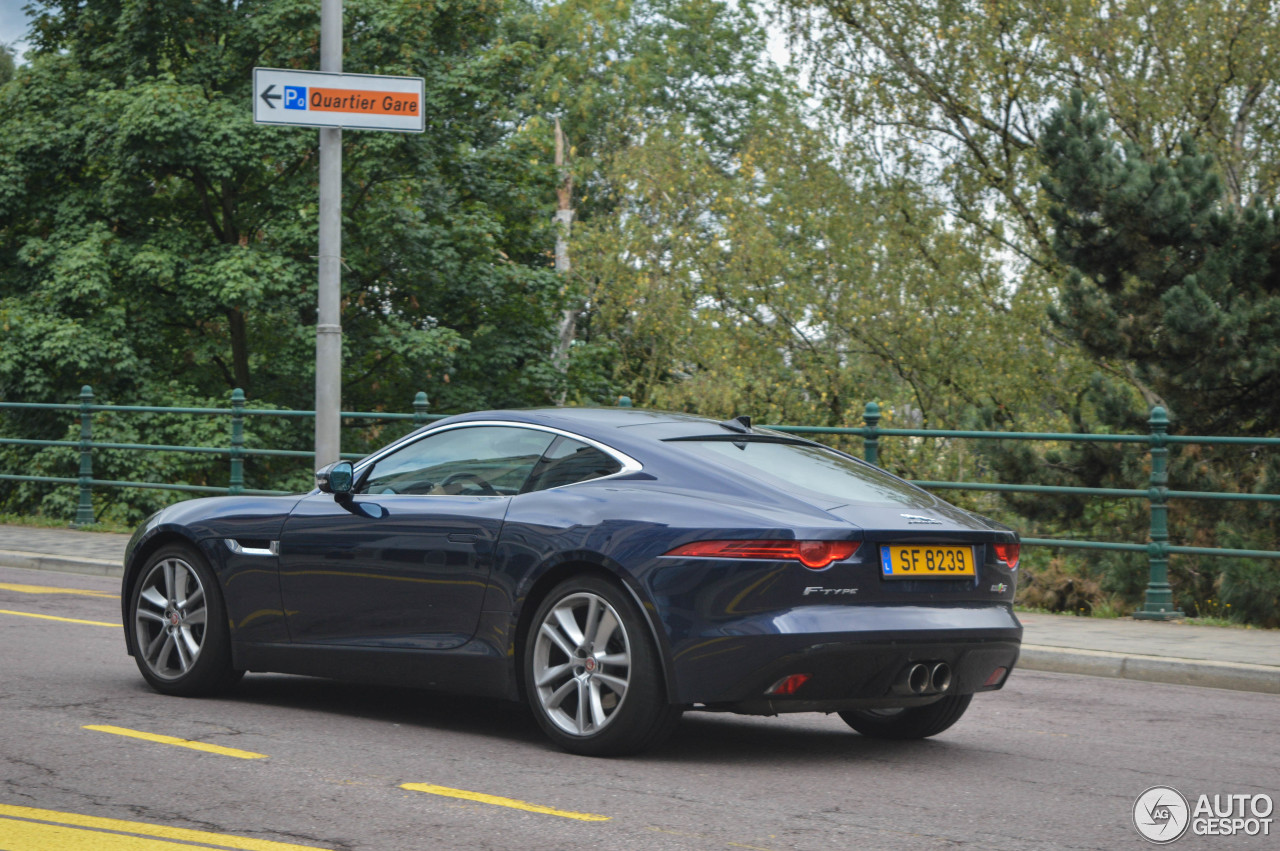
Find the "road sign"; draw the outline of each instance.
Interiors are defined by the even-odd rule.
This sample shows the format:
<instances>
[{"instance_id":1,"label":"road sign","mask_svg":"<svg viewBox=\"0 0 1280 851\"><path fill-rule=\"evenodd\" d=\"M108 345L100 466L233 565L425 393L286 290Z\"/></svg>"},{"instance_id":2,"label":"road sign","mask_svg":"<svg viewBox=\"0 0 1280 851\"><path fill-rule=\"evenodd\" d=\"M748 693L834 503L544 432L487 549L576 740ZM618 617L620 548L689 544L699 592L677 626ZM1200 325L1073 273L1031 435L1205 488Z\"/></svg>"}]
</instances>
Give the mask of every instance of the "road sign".
<instances>
[{"instance_id":1,"label":"road sign","mask_svg":"<svg viewBox=\"0 0 1280 851\"><path fill-rule=\"evenodd\" d=\"M403 77L262 68L255 68L253 92L254 123L265 124L421 133L424 129L424 80L420 77Z\"/></svg>"}]
</instances>

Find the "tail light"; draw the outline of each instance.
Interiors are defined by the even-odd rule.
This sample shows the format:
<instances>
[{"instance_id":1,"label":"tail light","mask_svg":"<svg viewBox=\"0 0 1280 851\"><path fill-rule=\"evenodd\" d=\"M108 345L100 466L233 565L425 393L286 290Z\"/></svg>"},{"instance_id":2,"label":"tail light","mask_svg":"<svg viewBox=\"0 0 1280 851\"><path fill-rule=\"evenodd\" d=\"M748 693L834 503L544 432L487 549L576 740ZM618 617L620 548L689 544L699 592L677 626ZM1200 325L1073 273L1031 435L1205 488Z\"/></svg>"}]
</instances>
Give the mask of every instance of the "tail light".
<instances>
[{"instance_id":1,"label":"tail light","mask_svg":"<svg viewBox=\"0 0 1280 851\"><path fill-rule=\"evenodd\" d=\"M812 678L812 675L805 673L795 674L782 678L766 691L766 695L777 696L787 696L794 695L800 687Z\"/></svg>"},{"instance_id":2,"label":"tail light","mask_svg":"<svg viewBox=\"0 0 1280 851\"><path fill-rule=\"evenodd\" d=\"M1018 564L1020 555L1020 543L996 543L994 549L998 560L1006 564L1011 570L1016 568Z\"/></svg>"},{"instance_id":3,"label":"tail light","mask_svg":"<svg viewBox=\"0 0 1280 851\"><path fill-rule=\"evenodd\" d=\"M834 562L850 558L857 550L861 542L855 541L740 540L714 540L689 543L671 550L665 555L676 556L739 559L767 559L771 560L794 559L809 569L818 570L825 568Z\"/></svg>"}]
</instances>

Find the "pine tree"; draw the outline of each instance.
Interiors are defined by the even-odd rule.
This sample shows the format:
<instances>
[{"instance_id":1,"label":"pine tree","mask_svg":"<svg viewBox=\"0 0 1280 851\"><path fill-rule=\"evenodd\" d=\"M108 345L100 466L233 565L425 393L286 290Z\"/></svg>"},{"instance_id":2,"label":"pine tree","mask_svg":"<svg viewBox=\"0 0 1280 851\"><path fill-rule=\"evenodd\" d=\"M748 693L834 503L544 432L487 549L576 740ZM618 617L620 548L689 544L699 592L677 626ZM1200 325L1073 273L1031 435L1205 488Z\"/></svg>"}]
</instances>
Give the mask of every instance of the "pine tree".
<instances>
[{"instance_id":1,"label":"pine tree","mask_svg":"<svg viewBox=\"0 0 1280 851\"><path fill-rule=\"evenodd\" d=\"M1107 115L1077 92L1047 123L1041 151L1049 171L1041 183L1051 202L1055 254L1070 270L1053 319L1093 357L1124 369L1150 402L1162 403L1184 430L1200 434L1274 434L1280 427L1280 210L1268 210L1256 202L1241 209L1224 204L1222 181L1211 156L1199 154L1194 138L1183 138L1179 157L1153 156L1131 144L1121 147L1107 137Z\"/></svg>"}]
</instances>

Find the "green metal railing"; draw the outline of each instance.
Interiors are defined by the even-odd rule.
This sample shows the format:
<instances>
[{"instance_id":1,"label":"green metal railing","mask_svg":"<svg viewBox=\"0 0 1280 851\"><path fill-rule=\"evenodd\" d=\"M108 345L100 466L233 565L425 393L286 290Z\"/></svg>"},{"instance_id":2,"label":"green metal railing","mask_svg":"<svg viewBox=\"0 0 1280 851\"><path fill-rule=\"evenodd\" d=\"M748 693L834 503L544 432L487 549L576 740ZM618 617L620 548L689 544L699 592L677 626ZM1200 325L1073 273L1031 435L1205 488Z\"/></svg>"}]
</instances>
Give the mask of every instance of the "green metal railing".
<instances>
[{"instance_id":1,"label":"green metal railing","mask_svg":"<svg viewBox=\"0 0 1280 851\"><path fill-rule=\"evenodd\" d=\"M244 431L246 417L315 417L315 411L247 408L243 391L232 390L229 408L175 408L95 404L91 387L83 387L78 404L53 404L0 402L0 409L32 409L77 412L80 422L80 441L0 438L0 444L79 448L78 478L0 474L0 480L76 485L79 496L74 526L93 524L92 488L148 488L208 494L281 494L285 491L246 489L244 460L255 455L313 459L312 451L245 448ZM769 426L779 431L809 435L838 435L862 438L865 460L878 466L881 437L1117 443L1146 446L1152 465L1147 489L1105 488L967 482L915 481L924 488L1146 499L1150 510L1149 539L1145 544L1050 538L1022 538L1024 544L1032 546L1146 553L1150 567L1144 606L1133 617L1151 619L1165 619L1183 616L1174 606L1167 573L1170 555L1188 555L1280 559L1280 551L1178 546L1169 543L1168 508L1169 499L1226 500L1279 503L1280 495L1169 490L1168 483L1168 446L1174 444L1280 446L1280 438L1169 436L1166 410L1158 406L1151 409L1148 434L1094 434L974 431L878 427L882 415L875 402L865 405L862 427ZM229 462L228 487L95 479L93 473L93 452L98 449L176 452L225 455ZM229 417L229 445L218 447L94 442L92 416L99 412L180 414ZM412 422L415 427L445 416L429 414L426 394L419 391L412 403L412 413L342 412L343 419ZM618 404L630 407L630 398L620 397ZM343 458L358 459L359 453L342 453Z\"/></svg>"},{"instance_id":2,"label":"green metal railing","mask_svg":"<svg viewBox=\"0 0 1280 851\"><path fill-rule=\"evenodd\" d=\"M229 408L194 408L104 405L95 404L92 389L86 385L81 390L79 404L56 404L0 402L0 409L65 410L78 412L80 423L80 441L25 439L0 437L0 445L78 448L80 454L78 478L0 474L0 481L10 481L78 485L78 502L74 526L90 525L95 521L91 494L94 487L157 489L193 493L279 495L288 491L245 488L244 460L250 456L314 458L313 451L245 448L244 425L247 417L315 418L315 411L288 409L247 409L245 393L239 388L232 390ZM225 455L230 459L228 487L96 479L93 474L93 453L95 449L151 451ZM229 444L222 447L104 442L93 440L93 415L100 412L184 414L196 416L229 416ZM425 392L418 392L413 400L411 413L379 412L340 412L344 419L383 421L411 421L415 427L445 416L428 414L429 404ZM363 456L359 453L342 453L342 458L354 460Z\"/></svg>"}]
</instances>

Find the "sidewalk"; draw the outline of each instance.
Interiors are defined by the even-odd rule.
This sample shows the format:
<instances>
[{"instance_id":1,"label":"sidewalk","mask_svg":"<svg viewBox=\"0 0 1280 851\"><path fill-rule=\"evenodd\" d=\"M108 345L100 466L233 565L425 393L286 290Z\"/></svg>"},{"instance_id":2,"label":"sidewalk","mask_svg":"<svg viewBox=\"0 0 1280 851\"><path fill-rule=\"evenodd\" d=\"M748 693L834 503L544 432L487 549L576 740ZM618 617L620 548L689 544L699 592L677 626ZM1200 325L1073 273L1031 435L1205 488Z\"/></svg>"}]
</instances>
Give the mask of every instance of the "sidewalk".
<instances>
[{"instance_id":1,"label":"sidewalk","mask_svg":"<svg viewBox=\"0 0 1280 851\"><path fill-rule=\"evenodd\" d=\"M1069 615L1021 614L1025 630L1019 667L1026 669L1280 694L1280 631L1199 626L1185 623L1083 618ZM0 566L120 577L127 535L29 527L0 525Z\"/></svg>"}]
</instances>

